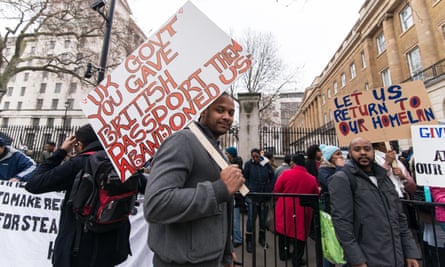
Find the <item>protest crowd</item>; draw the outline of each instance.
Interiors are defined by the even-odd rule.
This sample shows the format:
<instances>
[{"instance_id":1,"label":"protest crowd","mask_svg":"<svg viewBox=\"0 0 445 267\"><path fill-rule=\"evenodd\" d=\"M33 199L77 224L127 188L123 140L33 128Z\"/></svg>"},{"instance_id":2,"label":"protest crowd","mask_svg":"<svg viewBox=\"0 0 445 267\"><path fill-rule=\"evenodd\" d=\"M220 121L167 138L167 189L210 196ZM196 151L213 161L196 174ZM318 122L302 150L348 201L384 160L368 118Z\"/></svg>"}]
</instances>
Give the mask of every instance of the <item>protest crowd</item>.
<instances>
[{"instance_id":1,"label":"protest crowd","mask_svg":"<svg viewBox=\"0 0 445 267\"><path fill-rule=\"evenodd\" d=\"M110 267L115 266L204 267L267 266L266 255L271 256L274 266L427 267L445 266L445 186L439 178L443 175L440 162L445 160L440 141L432 137L437 131L435 117L424 95L416 96L422 107L414 103L401 113L400 102L408 99L403 85L373 91L356 93L335 99L334 119L340 147L329 143L309 142L305 151L284 155L281 159L266 147L251 147L245 152L235 146L222 147L220 140L231 128L236 114L236 101L225 89L252 65L250 56L237 42L222 33L223 45L214 47L208 53L186 61L192 72L177 74L175 66L183 64L181 50L173 44L173 38L186 38L185 29L180 27L181 19L203 19L189 2L181 11L181 17L176 14L156 34L125 61L116 71L132 75L111 75L83 100L82 109L90 121L59 144L48 139L38 161L0 137L0 225L3 244L0 248L5 254L0 261L0 266ZM389 96L379 115L374 117L370 103L378 101L376 92ZM413 145L405 151L398 151L397 140L409 139ZM353 120L348 115L350 110L361 110L362 116ZM202 27L203 37L213 37ZM21 248L27 246L25 258Z\"/></svg>"}]
</instances>

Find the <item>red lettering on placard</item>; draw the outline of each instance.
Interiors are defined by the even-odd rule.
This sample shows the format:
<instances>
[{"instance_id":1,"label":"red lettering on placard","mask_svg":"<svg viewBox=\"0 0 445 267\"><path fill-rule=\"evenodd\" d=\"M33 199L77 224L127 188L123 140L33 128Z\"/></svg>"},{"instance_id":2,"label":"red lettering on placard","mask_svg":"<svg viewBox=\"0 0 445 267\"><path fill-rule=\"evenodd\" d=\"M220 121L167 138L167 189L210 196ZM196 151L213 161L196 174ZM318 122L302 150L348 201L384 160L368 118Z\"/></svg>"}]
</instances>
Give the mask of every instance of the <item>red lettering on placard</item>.
<instances>
[{"instance_id":1,"label":"red lettering on placard","mask_svg":"<svg viewBox=\"0 0 445 267\"><path fill-rule=\"evenodd\" d=\"M118 162L118 158L119 159L125 155L125 148L123 144L121 143L115 142L111 145L106 147L108 152L108 153L114 162Z\"/></svg>"},{"instance_id":2,"label":"red lettering on placard","mask_svg":"<svg viewBox=\"0 0 445 267\"><path fill-rule=\"evenodd\" d=\"M251 60L251 56L250 54L246 56L242 56L236 59L234 65L235 63L236 68L238 69L238 73L241 74L245 73L251 66L252 62Z\"/></svg>"},{"instance_id":3,"label":"red lettering on placard","mask_svg":"<svg viewBox=\"0 0 445 267\"><path fill-rule=\"evenodd\" d=\"M98 119L103 124L107 124L103 117L112 115L114 112L114 108L122 103L123 97L121 93L118 89L119 85L116 83L111 81L111 77L108 75L106 80L106 84L100 84L87 96L88 100L92 102L97 107L97 111L89 115L87 119Z\"/></svg>"},{"instance_id":4,"label":"red lettering on placard","mask_svg":"<svg viewBox=\"0 0 445 267\"><path fill-rule=\"evenodd\" d=\"M126 173L130 174L127 176L129 176L137 171L137 170L131 162L130 162L125 158L121 158L119 163L118 166L120 172L120 176L123 183L125 181Z\"/></svg>"},{"instance_id":5,"label":"red lettering on placard","mask_svg":"<svg viewBox=\"0 0 445 267\"><path fill-rule=\"evenodd\" d=\"M178 22L177 21L177 17L175 16L173 16L171 20L165 25L161 28L157 34L158 35L159 35L164 32L167 32L171 37L176 34L176 32L173 27L174 23Z\"/></svg>"},{"instance_id":6,"label":"red lettering on placard","mask_svg":"<svg viewBox=\"0 0 445 267\"><path fill-rule=\"evenodd\" d=\"M119 133L113 130L112 129L110 125L106 124L101 127L97 132L98 137L100 138L105 147L109 147L110 145L116 143L119 138Z\"/></svg>"}]
</instances>

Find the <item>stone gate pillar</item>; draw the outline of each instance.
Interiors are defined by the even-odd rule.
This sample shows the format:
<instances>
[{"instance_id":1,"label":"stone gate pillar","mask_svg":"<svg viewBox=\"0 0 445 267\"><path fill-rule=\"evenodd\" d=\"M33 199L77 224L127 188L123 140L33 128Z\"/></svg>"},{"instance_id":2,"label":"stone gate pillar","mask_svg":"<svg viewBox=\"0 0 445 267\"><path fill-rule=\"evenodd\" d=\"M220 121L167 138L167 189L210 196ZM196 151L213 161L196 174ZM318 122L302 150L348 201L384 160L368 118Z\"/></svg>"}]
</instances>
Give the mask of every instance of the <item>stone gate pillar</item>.
<instances>
[{"instance_id":1,"label":"stone gate pillar","mask_svg":"<svg viewBox=\"0 0 445 267\"><path fill-rule=\"evenodd\" d=\"M242 158L244 162L250 159L250 150L255 147L259 148L259 106L260 93L238 93L239 107L239 135L238 153Z\"/></svg>"}]
</instances>

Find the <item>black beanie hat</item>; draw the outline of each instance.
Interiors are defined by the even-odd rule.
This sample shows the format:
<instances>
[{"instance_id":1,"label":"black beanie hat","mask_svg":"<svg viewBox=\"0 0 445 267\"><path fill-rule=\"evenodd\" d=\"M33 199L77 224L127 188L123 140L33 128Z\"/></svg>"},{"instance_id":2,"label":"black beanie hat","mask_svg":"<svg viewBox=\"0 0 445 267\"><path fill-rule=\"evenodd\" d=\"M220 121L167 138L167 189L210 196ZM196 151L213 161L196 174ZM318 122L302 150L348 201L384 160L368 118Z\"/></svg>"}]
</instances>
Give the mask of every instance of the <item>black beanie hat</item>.
<instances>
[{"instance_id":1,"label":"black beanie hat","mask_svg":"<svg viewBox=\"0 0 445 267\"><path fill-rule=\"evenodd\" d=\"M291 161L292 161L297 165L301 166L305 166L305 156L303 154L299 153L300 154L294 154L291 159Z\"/></svg>"},{"instance_id":2,"label":"black beanie hat","mask_svg":"<svg viewBox=\"0 0 445 267\"><path fill-rule=\"evenodd\" d=\"M80 141L86 146L91 143L98 140L96 133L95 134L94 130L90 124L87 124L82 126L76 131L75 135L76 139Z\"/></svg>"}]
</instances>

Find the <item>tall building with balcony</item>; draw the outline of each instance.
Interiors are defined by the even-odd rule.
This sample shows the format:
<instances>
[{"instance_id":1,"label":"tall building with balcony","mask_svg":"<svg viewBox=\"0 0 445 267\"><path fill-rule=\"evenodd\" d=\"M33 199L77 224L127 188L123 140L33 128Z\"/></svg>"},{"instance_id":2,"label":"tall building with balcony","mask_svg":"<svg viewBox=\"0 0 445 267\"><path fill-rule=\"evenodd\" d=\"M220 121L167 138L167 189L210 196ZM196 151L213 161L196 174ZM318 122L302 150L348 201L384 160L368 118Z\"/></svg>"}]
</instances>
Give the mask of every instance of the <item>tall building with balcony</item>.
<instances>
[{"instance_id":1,"label":"tall building with balcony","mask_svg":"<svg viewBox=\"0 0 445 267\"><path fill-rule=\"evenodd\" d=\"M356 91L360 91L378 88L413 80L423 80L438 121L444 121L445 115L445 0L408 1L404 0L366 0L360 9L359 18L345 39L319 76L314 79L310 87L306 88L302 102L299 108L289 121L289 126L297 128L318 128L332 122L332 113L328 104L329 100L337 95L343 95Z\"/></svg>"},{"instance_id":2,"label":"tall building with balcony","mask_svg":"<svg viewBox=\"0 0 445 267\"><path fill-rule=\"evenodd\" d=\"M29 40L23 53L23 58L30 58L34 55L39 55L46 60L50 58L60 61L60 66L74 62L74 70L76 77L61 70L57 72L42 71L41 67L45 64L45 60L36 58L19 64L18 66L35 66L37 70L20 72L9 81L0 103L0 127L6 127L13 125L46 126L52 127L57 126L78 126L88 122L80 108L79 102L95 87L97 73L93 73L91 80L83 81L77 77L83 78L88 62L98 67L104 38L106 12L108 11L108 3L102 10L102 16L89 6L91 1L68 0L52 0L51 9L67 9L67 5L73 4L78 5L85 5L84 9L88 14L83 17L83 21L75 21L76 17L71 18L76 29L67 29L73 32L79 31L85 33L87 37L78 37L78 35L43 35ZM111 71L116 66L147 38L132 18L130 8L126 0L116 0L111 35L107 66L112 66L106 70ZM7 60L11 58L15 50L16 37L9 38L3 53ZM46 26L49 31L51 26Z\"/></svg>"}]
</instances>

